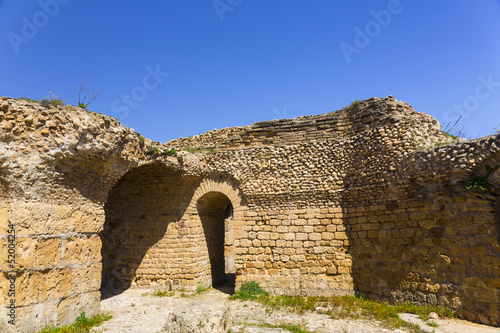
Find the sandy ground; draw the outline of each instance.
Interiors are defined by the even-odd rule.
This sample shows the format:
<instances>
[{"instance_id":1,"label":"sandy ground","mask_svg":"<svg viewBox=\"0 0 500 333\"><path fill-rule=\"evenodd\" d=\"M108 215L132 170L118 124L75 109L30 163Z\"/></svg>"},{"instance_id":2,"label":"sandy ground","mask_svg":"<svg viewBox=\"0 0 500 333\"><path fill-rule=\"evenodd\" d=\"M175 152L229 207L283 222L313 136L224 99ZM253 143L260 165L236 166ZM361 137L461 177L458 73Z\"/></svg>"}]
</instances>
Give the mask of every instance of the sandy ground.
<instances>
[{"instance_id":1,"label":"sandy ground","mask_svg":"<svg viewBox=\"0 0 500 333\"><path fill-rule=\"evenodd\" d=\"M228 294L214 289L209 290L199 295L182 297L178 291L174 296L166 297L156 297L151 295L153 290L147 289L128 289L123 293L103 299L101 303L101 309L112 314L113 318L99 327L94 328L93 332L139 333L154 333L161 332L165 324L168 315L174 312L176 308L190 302L202 303L215 301L228 304L232 311L232 323L231 333L268 333L289 332L282 328L262 327L271 325L275 326L283 324L294 325L298 324L310 332L327 333L356 333L387 332L402 333L407 331L396 329L386 329L380 322L373 320L356 320L348 319L334 320L325 315L314 313L297 314L274 310L270 312L257 302L249 301L228 301ZM428 326L416 316L404 314L404 319L419 324L424 329L430 332L479 333L500 333L500 329L459 320L437 319L438 327L432 327Z\"/></svg>"}]
</instances>

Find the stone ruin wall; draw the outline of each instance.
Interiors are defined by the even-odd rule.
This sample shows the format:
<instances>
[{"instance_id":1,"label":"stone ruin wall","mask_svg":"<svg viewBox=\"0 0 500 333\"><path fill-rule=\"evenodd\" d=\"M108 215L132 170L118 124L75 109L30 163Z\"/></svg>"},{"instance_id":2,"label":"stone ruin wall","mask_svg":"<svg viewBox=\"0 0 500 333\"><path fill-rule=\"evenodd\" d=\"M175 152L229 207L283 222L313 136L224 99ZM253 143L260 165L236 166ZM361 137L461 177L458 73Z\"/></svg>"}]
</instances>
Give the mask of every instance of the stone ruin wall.
<instances>
[{"instance_id":1,"label":"stone ruin wall","mask_svg":"<svg viewBox=\"0 0 500 333\"><path fill-rule=\"evenodd\" d=\"M351 294L356 290L373 298L441 304L453 308L466 319L498 326L500 306L499 203L496 196L471 194L458 182L472 175L484 175L485 166L500 164L500 135L455 144L440 132L440 125L429 115L415 112L410 106L390 97L382 99L374 98L329 114L257 123L246 127L211 131L203 135L171 141L163 145L144 139L112 118L68 106L44 109L39 104L4 98L0 103L1 150L0 161L0 202L2 270L0 305L9 305L7 272L8 223L16 225L16 297L18 330L25 333L50 323L65 324L73 321L82 310L90 315L98 312L101 292L109 288L121 290L132 285L194 289L198 285L208 286L226 273L236 273L236 285L253 279L275 294L328 295ZM168 156L169 149L206 148L192 154L180 150L176 156ZM0 328L10 329L6 308L0 315ZM488 179L498 194L500 178L498 171Z\"/></svg>"}]
</instances>

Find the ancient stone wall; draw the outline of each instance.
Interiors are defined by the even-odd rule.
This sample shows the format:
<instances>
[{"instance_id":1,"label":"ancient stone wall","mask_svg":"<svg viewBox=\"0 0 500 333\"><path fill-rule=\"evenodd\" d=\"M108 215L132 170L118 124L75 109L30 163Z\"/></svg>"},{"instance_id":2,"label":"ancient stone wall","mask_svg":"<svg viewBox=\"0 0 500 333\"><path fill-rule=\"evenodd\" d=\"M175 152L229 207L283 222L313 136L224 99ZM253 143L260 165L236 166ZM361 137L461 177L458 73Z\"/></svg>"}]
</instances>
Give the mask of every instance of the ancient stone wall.
<instances>
[{"instance_id":1,"label":"ancient stone wall","mask_svg":"<svg viewBox=\"0 0 500 333\"><path fill-rule=\"evenodd\" d=\"M301 129L316 126L325 115L282 121L267 122L265 133L272 133L272 138L233 144L229 150L219 152L210 159L209 166L236 175L248 200L250 209L244 233L235 242L238 282L257 280L274 293L299 294L343 294L358 290L372 297L395 301L411 301L449 306L469 320L498 325L498 278L499 249L498 205L495 196L468 192L461 183L475 174L484 175L486 166L498 166L499 136L445 145L453 139L443 135L435 119L424 114L419 114L407 105L390 98L383 100L372 99L361 103L356 109L348 108L329 115L344 120L340 134L336 124L334 134L328 137L328 120L324 122L321 133ZM488 178L498 194L498 171ZM281 134L280 123L288 123L287 132ZM261 126L260 122L248 131Z\"/></svg>"},{"instance_id":2,"label":"ancient stone wall","mask_svg":"<svg viewBox=\"0 0 500 333\"><path fill-rule=\"evenodd\" d=\"M211 148L216 148L222 144L230 141L236 139L239 135L248 130L251 126L244 126L240 127L223 128L219 130L215 129L207 132L203 134L195 135L191 137L184 137L169 141L168 145L172 146L176 149Z\"/></svg>"},{"instance_id":3,"label":"ancient stone wall","mask_svg":"<svg viewBox=\"0 0 500 333\"><path fill-rule=\"evenodd\" d=\"M440 304L453 308L464 318L492 325L500 325L499 312L499 205L500 170L487 177L491 188L487 193L466 190L462 182L473 176L486 176L486 167L500 164L500 135L465 142L443 135L436 120L393 98L369 99L328 114L257 123L248 127L226 129L163 144L148 140L109 117L68 106L46 108L37 103L3 98L0 102L0 247L2 258L0 331L31 332L49 323L71 323L81 311L91 314L99 312L99 298L135 285L194 289L199 285L206 287L236 272L236 287L253 279L275 294L326 295L352 294L357 290L371 297L389 300ZM15 263L9 267L9 240L14 239ZM8 325L11 301L15 303L16 325ZM15 296L9 296L11 275L15 275ZM192 154L182 148L207 148Z\"/></svg>"},{"instance_id":4,"label":"ancient stone wall","mask_svg":"<svg viewBox=\"0 0 500 333\"><path fill-rule=\"evenodd\" d=\"M410 300L415 302L439 304L453 308L468 319L498 326L498 304L499 224L498 198L492 195L467 191L460 182L474 174L485 174L486 165L500 165L499 136L415 152L397 168L395 176L387 179L386 195L377 197L370 206L350 203L344 207L353 244L351 251L353 258L353 277L357 289L371 296L398 301ZM494 180L497 174L489 179L498 192L500 182Z\"/></svg>"},{"instance_id":5,"label":"ancient stone wall","mask_svg":"<svg viewBox=\"0 0 500 333\"><path fill-rule=\"evenodd\" d=\"M0 234L2 254L2 274L0 278L1 297L0 331L33 332L50 323L65 324L72 322L83 310L89 315L98 313L101 295L102 245L99 235L106 220L104 204L114 183L129 169L152 160L150 140L140 138L138 134L120 125L115 119L68 106L62 107L43 107L39 104L4 98L0 101L0 176L2 187L0 222ZM173 168L179 168L178 158L162 156L164 164ZM14 252L9 258L8 245L11 239ZM11 312L9 306L15 306L14 318ZM189 158L185 158L184 165L189 166ZM8 323L15 319L15 326Z\"/></svg>"}]
</instances>

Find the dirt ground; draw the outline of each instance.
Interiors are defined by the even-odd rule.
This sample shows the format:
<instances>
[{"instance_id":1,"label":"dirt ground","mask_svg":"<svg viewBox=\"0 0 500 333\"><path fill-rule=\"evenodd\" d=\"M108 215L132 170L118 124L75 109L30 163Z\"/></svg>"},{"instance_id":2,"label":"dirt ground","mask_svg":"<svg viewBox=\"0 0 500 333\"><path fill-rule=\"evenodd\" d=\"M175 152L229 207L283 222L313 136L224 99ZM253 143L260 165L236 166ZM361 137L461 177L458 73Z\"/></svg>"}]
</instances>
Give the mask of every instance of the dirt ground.
<instances>
[{"instance_id":1,"label":"dirt ground","mask_svg":"<svg viewBox=\"0 0 500 333\"><path fill-rule=\"evenodd\" d=\"M387 332L402 333L407 331L399 329L390 329L383 327L381 322L374 320L332 319L325 315L314 313L297 314L274 310L270 312L262 305L253 301L229 301L228 291L211 289L198 295L183 296L178 292L171 296L160 297L152 296L153 289L139 289L131 288L117 295L105 294L101 304L101 309L112 314L113 318L99 327L94 328L93 332L140 333L154 333L161 332L169 315L174 312L176 308L184 306L189 302L197 302L198 305L206 302L209 308L214 301L228 304L232 313L231 333L267 333L290 332L286 329L275 327L283 325L300 325L304 329L311 332L326 333L364 333ZM403 319L413 321L429 332L478 333L499 333L500 329L459 320L437 319L438 327L432 327L428 326L416 316L405 314Z\"/></svg>"}]
</instances>

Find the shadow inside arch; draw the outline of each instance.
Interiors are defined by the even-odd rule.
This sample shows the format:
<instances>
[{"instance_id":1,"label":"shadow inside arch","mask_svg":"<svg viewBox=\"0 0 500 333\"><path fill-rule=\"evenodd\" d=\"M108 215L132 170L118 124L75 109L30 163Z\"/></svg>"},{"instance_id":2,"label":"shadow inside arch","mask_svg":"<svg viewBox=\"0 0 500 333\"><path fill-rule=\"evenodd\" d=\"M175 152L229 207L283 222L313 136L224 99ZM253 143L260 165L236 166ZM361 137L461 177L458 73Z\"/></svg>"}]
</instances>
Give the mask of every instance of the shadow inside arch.
<instances>
[{"instance_id":1,"label":"shadow inside arch","mask_svg":"<svg viewBox=\"0 0 500 333\"><path fill-rule=\"evenodd\" d=\"M182 214L179 210L179 203L181 199L179 195L197 181L196 177L186 176L180 171L176 170L161 163L153 163L131 169L123 175L109 192L105 208L106 217L103 230L99 234L102 244L102 265L101 300L120 294L131 287L133 283L154 282L158 274L151 273L162 267L158 258L161 251L159 242L165 235L170 224L178 221Z\"/></svg>"},{"instance_id":2,"label":"shadow inside arch","mask_svg":"<svg viewBox=\"0 0 500 333\"><path fill-rule=\"evenodd\" d=\"M229 198L221 192L211 191L200 197L197 201L197 211L201 221L205 237L210 265L211 285L216 289L229 294L234 293L235 277L233 240L233 206Z\"/></svg>"}]
</instances>

